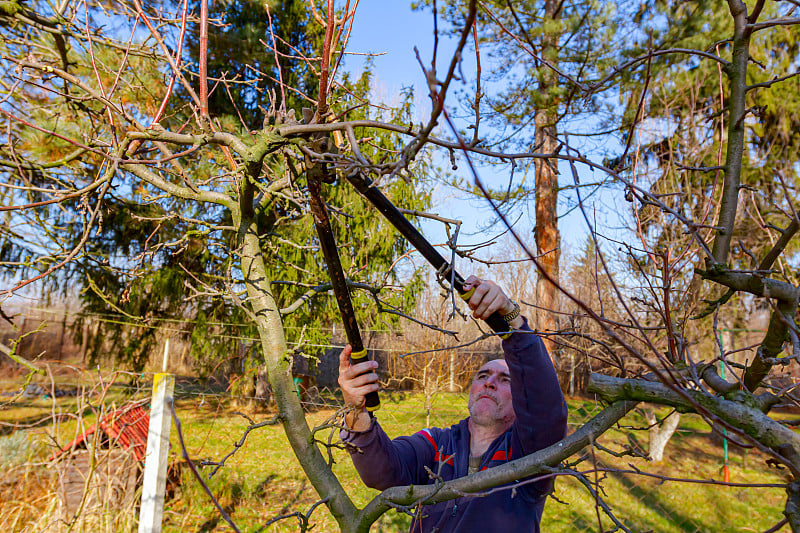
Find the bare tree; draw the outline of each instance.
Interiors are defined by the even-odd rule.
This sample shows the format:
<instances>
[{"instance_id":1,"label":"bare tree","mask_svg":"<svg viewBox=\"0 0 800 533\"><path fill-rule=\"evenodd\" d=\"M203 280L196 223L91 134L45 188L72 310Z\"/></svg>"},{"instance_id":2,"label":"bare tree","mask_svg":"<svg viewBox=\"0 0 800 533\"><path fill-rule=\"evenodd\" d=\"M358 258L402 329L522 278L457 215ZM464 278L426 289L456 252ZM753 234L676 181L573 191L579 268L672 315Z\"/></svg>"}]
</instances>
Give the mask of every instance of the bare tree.
<instances>
[{"instance_id":1,"label":"bare tree","mask_svg":"<svg viewBox=\"0 0 800 533\"><path fill-rule=\"evenodd\" d=\"M561 462L585 449L603 450L596 440L640 401L700 414L735 438L757 447L791 472L785 516L794 531L800 531L800 439L789 426L767 416L773 406L798 404L792 389L775 388L767 381L774 366L796 365L800 347L796 318L800 291L789 261L780 271L773 268L800 226L794 182L784 169L775 174L780 227L762 226L775 243L747 269L732 268L728 258L740 227L746 133L757 122L760 94L795 77L796 64L776 65L766 74L752 71L751 40L799 23L794 2L755 2L750 11L741 0L728 0L728 33L710 36L704 49L652 49L612 66L600 79L568 79L586 96L623 77L637 77L644 92L649 62L677 55L720 66L727 100L711 122L724 120L727 128L718 142L725 161L717 169L687 160L685 172L721 172L712 192L714 221L700 220L671 202L678 194L654 192L637 181L636 171L613 168L583 154L564 137L551 152L504 153L465 142L447 111L447 95L460 74L459 65L478 13L478 2L468 2L455 54L445 60L434 51L431 63L420 61L432 104L432 113L421 126L351 116L365 101L346 100L348 86L336 86L336 76L357 3L338 9L331 1L308 4L309 13L326 31L316 57L274 53L277 61L305 61L319 76L303 117L285 106L285 93L304 89L280 83L261 129L217 119L209 111L209 89L222 92L237 79L209 79L207 71L207 3L201 1L199 19L185 3L170 14L134 3L1 4L0 23L2 38L4 143L0 151L3 176L4 241L13 243L12 252L3 251L3 267L18 267L18 279L2 296L49 278L55 284L103 227L103 205L110 197L124 196L131 205L160 206L153 216L160 222L176 216L192 223L189 234L216 235L212 245L224 247L225 267L212 278L185 277L193 299L211 293L240 308L256 329L285 434L309 480L343 531L366 531L384 511L457 498L530 477L569 475L578 478L618 528L626 529L578 464ZM387 489L359 510L332 471L327 441L318 434L338 430L343 413L312 430L308 425L293 385L284 316L331 286L292 279L307 291L294 301L279 300L274 280L275 224L288 219L299 226L307 213L307 175L332 181L335 176L363 172L383 187L410 175L426 149L455 153L471 167L475 156L499 161L556 160L574 176L578 207L586 212L579 166L621 183L631 201L652 207L683 226L688 238L682 248L636 249L629 239L622 248L659 266L643 272L644 282L633 292L615 283L592 216L585 215L597 252L597 269L609 276L609 292L622 318L616 321L560 283L547 266L518 239L522 250L544 279L598 326L607 349L637 363L634 370L619 362L615 375L592 374L588 390L602 396L610 406L558 444L513 462L449 482ZM772 312L768 329L747 367L739 368L722 352L686 342L685 284L676 289L675 281L693 269L695 258L702 258L701 283L762 299ZM355 279L363 265L353 262L348 270L353 288L382 303L391 284L386 271L362 284ZM187 19L200 26L198 65L185 63L180 53ZM343 225L363 205L331 205ZM89 257L93 261L146 262L148 256L124 257L121 250L116 257ZM718 361L729 367L736 381L721 380L716 370ZM188 233L158 247L190 245ZM113 15L118 32L107 31L99 24ZM297 239L295 249L316 245L313 239ZM721 296L712 303L717 310L730 301ZM387 144L375 146L377 135L388 135ZM781 355L788 339L792 354ZM61 238L66 227L75 238ZM476 172L475 187L484 186Z\"/></svg>"}]
</instances>

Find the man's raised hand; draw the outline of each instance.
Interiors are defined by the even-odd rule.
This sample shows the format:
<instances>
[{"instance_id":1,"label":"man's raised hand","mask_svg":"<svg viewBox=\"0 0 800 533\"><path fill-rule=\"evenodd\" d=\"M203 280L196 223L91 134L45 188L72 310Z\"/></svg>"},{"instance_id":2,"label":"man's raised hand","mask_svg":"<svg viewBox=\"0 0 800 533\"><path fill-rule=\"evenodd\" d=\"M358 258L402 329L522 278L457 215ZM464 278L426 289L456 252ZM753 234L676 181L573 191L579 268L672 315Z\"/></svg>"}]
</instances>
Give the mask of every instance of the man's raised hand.
<instances>
[{"instance_id":1,"label":"man's raised hand","mask_svg":"<svg viewBox=\"0 0 800 533\"><path fill-rule=\"evenodd\" d=\"M474 287L474 292L467 303L470 308L473 312L473 317L484 320L488 319L493 313L497 312L502 316L513 312L515 308L514 302L506 296L502 289L494 281L484 280L472 275L465 280L464 286L466 290ZM518 317L510 324L516 330L522 325L522 319Z\"/></svg>"}]
</instances>

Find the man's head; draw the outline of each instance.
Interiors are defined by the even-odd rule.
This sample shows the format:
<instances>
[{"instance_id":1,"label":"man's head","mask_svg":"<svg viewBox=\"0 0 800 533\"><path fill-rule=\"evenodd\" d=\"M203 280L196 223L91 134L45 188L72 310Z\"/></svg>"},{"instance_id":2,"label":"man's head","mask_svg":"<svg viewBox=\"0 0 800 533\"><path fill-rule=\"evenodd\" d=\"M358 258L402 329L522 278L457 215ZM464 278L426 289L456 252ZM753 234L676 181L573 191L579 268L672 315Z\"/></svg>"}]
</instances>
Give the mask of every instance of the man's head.
<instances>
[{"instance_id":1,"label":"man's head","mask_svg":"<svg viewBox=\"0 0 800 533\"><path fill-rule=\"evenodd\" d=\"M495 359L484 364L474 376L470 390L468 407L473 424L484 426L503 426L510 427L515 419L515 414L513 409L511 391L511 380L507 364L504 359Z\"/></svg>"}]
</instances>

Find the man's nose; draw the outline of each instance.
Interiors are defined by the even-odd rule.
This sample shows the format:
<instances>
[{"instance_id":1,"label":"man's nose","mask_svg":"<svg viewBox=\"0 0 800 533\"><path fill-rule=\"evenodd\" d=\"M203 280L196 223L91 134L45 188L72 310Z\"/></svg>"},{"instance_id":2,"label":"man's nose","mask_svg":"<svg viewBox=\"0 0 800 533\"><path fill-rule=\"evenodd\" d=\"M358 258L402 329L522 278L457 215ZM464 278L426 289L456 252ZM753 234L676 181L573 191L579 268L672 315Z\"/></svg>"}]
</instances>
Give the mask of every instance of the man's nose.
<instances>
[{"instance_id":1,"label":"man's nose","mask_svg":"<svg viewBox=\"0 0 800 533\"><path fill-rule=\"evenodd\" d=\"M485 384L485 386L492 389L496 390L497 388L496 383L497 377L495 376L490 376L486 379Z\"/></svg>"}]
</instances>

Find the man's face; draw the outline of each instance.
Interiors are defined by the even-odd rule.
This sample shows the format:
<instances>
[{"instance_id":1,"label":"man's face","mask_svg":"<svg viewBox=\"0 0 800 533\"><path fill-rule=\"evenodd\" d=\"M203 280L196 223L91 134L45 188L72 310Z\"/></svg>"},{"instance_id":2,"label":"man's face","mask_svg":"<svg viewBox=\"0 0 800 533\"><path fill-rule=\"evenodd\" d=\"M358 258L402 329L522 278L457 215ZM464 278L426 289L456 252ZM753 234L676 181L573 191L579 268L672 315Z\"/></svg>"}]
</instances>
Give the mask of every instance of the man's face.
<instances>
[{"instance_id":1,"label":"man's face","mask_svg":"<svg viewBox=\"0 0 800 533\"><path fill-rule=\"evenodd\" d=\"M515 418L512 402L510 376L506 362L500 358L489 362L482 366L473 379L470 391L468 406L473 423L481 425L512 424Z\"/></svg>"}]
</instances>

